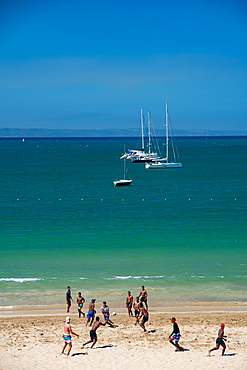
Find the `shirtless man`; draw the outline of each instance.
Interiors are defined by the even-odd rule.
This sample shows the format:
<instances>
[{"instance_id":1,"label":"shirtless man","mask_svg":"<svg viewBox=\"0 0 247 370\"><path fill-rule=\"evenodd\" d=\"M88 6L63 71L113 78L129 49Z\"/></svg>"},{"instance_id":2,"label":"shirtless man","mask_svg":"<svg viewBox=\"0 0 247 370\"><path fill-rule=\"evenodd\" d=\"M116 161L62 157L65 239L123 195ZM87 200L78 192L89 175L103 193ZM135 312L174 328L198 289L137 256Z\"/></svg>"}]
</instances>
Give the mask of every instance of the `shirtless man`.
<instances>
[{"instance_id":1,"label":"shirtless man","mask_svg":"<svg viewBox=\"0 0 247 370\"><path fill-rule=\"evenodd\" d=\"M90 331L90 337L91 339L85 343L83 344L82 348L86 345L90 343L92 343L91 349L92 347L93 349L93 347L97 341L97 336L96 331L99 327L99 326L103 325L104 326L106 325L106 321L105 323L100 322L100 319L97 315L96 320L93 324L92 329Z\"/></svg>"},{"instance_id":2,"label":"shirtless man","mask_svg":"<svg viewBox=\"0 0 247 370\"><path fill-rule=\"evenodd\" d=\"M109 326L114 327L114 325L112 321L110 319L109 305L108 307L105 300L103 303L103 306L100 308L102 313L104 317L104 321L106 321L106 322Z\"/></svg>"},{"instance_id":3,"label":"shirtless man","mask_svg":"<svg viewBox=\"0 0 247 370\"><path fill-rule=\"evenodd\" d=\"M140 324L140 327L143 328L144 332L148 332L147 331L145 327L145 324L148 320L149 316L148 318L148 312L146 308L145 309L142 302L140 302L139 307L140 307L140 311L141 315L140 314L139 320L142 316L142 320Z\"/></svg>"},{"instance_id":4,"label":"shirtless man","mask_svg":"<svg viewBox=\"0 0 247 370\"><path fill-rule=\"evenodd\" d=\"M70 317L67 317L66 320L66 322L64 326L64 331L63 338L65 343L61 353L64 354L65 348L66 348L68 344L68 348L67 355L68 357L71 350L72 346L71 334L75 334L78 338L80 336L74 332L73 332L72 328L70 324Z\"/></svg>"},{"instance_id":5,"label":"shirtless man","mask_svg":"<svg viewBox=\"0 0 247 370\"><path fill-rule=\"evenodd\" d=\"M126 298L126 305L128 312L129 316L133 316L132 308L133 300L133 296L132 296L130 291L128 291L128 294Z\"/></svg>"},{"instance_id":6,"label":"shirtless man","mask_svg":"<svg viewBox=\"0 0 247 370\"><path fill-rule=\"evenodd\" d=\"M170 336L169 337L169 342L176 347L176 351L184 351L184 350L178 343L180 339L180 332L177 322L176 324L176 319L177 318L173 317L170 319L173 324L173 330Z\"/></svg>"},{"instance_id":7,"label":"shirtless man","mask_svg":"<svg viewBox=\"0 0 247 370\"><path fill-rule=\"evenodd\" d=\"M90 305L89 303L89 308L87 316L88 321L87 319L86 326L87 326L90 321L91 318L91 322L89 326L91 326L94 320L95 314L96 313L95 308L95 303L96 299L92 299Z\"/></svg>"},{"instance_id":8,"label":"shirtless man","mask_svg":"<svg viewBox=\"0 0 247 370\"><path fill-rule=\"evenodd\" d=\"M68 286L67 289L66 296L67 312L68 314L71 306L71 301L73 301L71 294L70 286Z\"/></svg>"},{"instance_id":9,"label":"shirtless man","mask_svg":"<svg viewBox=\"0 0 247 370\"><path fill-rule=\"evenodd\" d=\"M147 310L148 310L147 298L148 294L147 296L147 291L146 291L144 286L142 286L142 288L140 292L139 297L141 297L140 300L143 304L144 302Z\"/></svg>"},{"instance_id":10,"label":"shirtless man","mask_svg":"<svg viewBox=\"0 0 247 370\"><path fill-rule=\"evenodd\" d=\"M139 323L140 310L140 306L139 297L140 296L136 297L136 299L133 305L134 310L134 314L136 318L135 326L136 325Z\"/></svg>"},{"instance_id":11,"label":"shirtless man","mask_svg":"<svg viewBox=\"0 0 247 370\"><path fill-rule=\"evenodd\" d=\"M83 307L85 301L84 297L81 296L81 292L78 292L77 302L78 308L79 319L81 317L81 313L85 318L85 313L81 311Z\"/></svg>"},{"instance_id":12,"label":"shirtless man","mask_svg":"<svg viewBox=\"0 0 247 370\"><path fill-rule=\"evenodd\" d=\"M209 349L208 356L210 356L211 351L218 350L221 345L222 347L222 355L223 357L225 352L226 346L224 341L227 341L225 334L224 336L224 331L225 325L226 324L222 323L220 328L218 332L218 338L216 340L216 346L210 350Z\"/></svg>"}]
</instances>

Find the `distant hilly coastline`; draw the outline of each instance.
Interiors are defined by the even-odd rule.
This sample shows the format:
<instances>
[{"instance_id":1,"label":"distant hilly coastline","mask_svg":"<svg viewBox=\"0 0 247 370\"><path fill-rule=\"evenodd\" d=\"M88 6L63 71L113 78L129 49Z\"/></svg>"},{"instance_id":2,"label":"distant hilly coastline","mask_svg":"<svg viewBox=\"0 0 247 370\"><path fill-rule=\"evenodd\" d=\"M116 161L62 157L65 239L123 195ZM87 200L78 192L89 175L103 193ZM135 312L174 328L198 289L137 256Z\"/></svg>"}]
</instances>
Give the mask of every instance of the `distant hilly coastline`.
<instances>
[{"instance_id":1,"label":"distant hilly coastline","mask_svg":"<svg viewBox=\"0 0 247 370\"><path fill-rule=\"evenodd\" d=\"M34 129L9 128L0 128L0 138L56 138L63 138L72 137L76 138L93 137L140 137L140 129L104 129L100 130L94 129L89 130L87 129ZM180 136L185 137L214 136L247 136L247 131L224 130L203 130L191 129L189 130L174 130L174 135L179 137ZM161 130L162 131L157 132L157 136L163 136L165 131Z\"/></svg>"}]
</instances>

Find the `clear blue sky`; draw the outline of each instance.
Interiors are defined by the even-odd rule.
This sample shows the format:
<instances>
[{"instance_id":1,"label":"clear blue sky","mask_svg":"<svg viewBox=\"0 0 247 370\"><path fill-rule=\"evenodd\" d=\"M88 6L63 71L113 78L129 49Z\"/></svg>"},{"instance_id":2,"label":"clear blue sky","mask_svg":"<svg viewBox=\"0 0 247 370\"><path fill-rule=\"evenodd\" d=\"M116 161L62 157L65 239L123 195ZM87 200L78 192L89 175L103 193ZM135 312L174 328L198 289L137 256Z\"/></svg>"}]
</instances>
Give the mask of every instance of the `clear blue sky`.
<instances>
[{"instance_id":1,"label":"clear blue sky","mask_svg":"<svg viewBox=\"0 0 247 370\"><path fill-rule=\"evenodd\" d=\"M0 4L0 128L71 128L75 129L132 128L139 126L139 108L151 111L153 121L159 123L165 101L168 100L173 126L177 129L247 130L247 0L95 0L41 0L8 0Z\"/></svg>"}]
</instances>

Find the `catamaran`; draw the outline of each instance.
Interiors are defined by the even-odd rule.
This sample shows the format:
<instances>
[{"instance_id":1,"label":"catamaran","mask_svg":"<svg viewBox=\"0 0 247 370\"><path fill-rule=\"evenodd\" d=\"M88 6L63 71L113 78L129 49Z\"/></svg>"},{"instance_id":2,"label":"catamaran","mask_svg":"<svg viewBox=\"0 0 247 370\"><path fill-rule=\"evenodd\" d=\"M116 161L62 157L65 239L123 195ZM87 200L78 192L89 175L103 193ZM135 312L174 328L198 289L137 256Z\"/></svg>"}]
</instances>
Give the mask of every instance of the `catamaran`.
<instances>
[{"instance_id":1,"label":"catamaran","mask_svg":"<svg viewBox=\"0 0 247 370\"><path fill-rule=\"evenodd\" d=\"M166 111L165 135L165 157L161 158L157 160L153 160L149 163L145 163L145 167L148 169L154 169L173 168L181 168L183 164L179 162L179 156L174 140L171 130L171 124L169 115L168 110L168 105L166 102L165 112ZM174 161L169 162L169 151L170 151L172 150L173 159ZM169 145L169 138L171 142L171 145Z\"/></svg>"},{"instance_id":2,"label":"catamaran","mask_svg":"<svg viewBox=\"0 0 247 370\"><path fill-rule=\"evenodd\" d=\"M121 159L128 159L133 163L141 163L150 162L154 160L159 160L159 156L156 152L152 152L151 150L152 146L151 131L151 125L150 112L148 112L148 145L147 143L148 148L148 152L145 152L145 144L144 123L143 112L141 108L140 112L141 132L141 149L129 149L128 152L123 154L120 158Z\"/></svg>"}]
</instances>

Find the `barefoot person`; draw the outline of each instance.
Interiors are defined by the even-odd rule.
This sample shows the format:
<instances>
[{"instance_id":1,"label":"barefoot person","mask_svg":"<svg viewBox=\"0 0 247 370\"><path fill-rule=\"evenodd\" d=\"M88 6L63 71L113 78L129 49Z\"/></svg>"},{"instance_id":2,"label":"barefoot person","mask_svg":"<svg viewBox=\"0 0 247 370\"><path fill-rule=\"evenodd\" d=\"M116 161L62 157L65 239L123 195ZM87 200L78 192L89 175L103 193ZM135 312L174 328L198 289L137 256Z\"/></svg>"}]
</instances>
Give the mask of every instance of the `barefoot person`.
<instances>
[{"instance_id":1,"label":"barefoot person","mask_svg":"<svg viewBox=\"0 0 247 370\"><path fill-rule=\"evenodd\" d=\"M144 302L147 310L148 310L147 298L148 294L147 296L147 291L146 291L144 286L143 285L139 295L140 299L140 300L143 304Z\"/></svg>"},{"instance_id":2,"label":"barefoot person","mask_svg":"<svg viewBox=\"0 0 247 370\"><path fill-rule=\"evenodd\" d=\"M134 310L134 314L136 319L135 325L137 325L139 322L140 310L140 306L139 297L140 296L136 297L136 299L133 305Z\"/></svg>"},{"instance_id":3,"label":"barefoot person","mask_svg":"<svg viewBox=\"0 0 247 370\"><path fill-rule=\"evenodd\" d=\"M94 322L91 330L90 331L90 337L91 339L85 343L83 344L82 348L86 345L90 343L92 343L91 349L92 347L93 349L93 347L97 341L97 336L96 331L99 327L99 326L103 325L104 326L106 325L106 321L105 323L100 322L100 319L97 315L95 322Z\"/></svg>"},{"instance_id":4,"label":"barefoot person","mask_svg":"<svg viewBox=\"0 0 247 370\"><path fill-rule=\"evenodd\" d=\"M178 343L180 339L181 335L180 336L180 332L177 322L176 324L176 319L177 318L173 317L170 319L173 324L173 330L170 336L169 337L169 342L173 345L175 346L177 351L182 351L184 350Z\"/></svg>"},{"instance_id":5,"label":"barefoot person","mask_svg":"<svg viewBox=\"0 0 247 370\"><path fill-rule=\"evenodd\" d=\"M63 337L65 344L64 342L64 346L62 350L62 354L66 354L64 352L67 346L68 346L67 356L69 356L69 354L71 350L72 346L72 343L71 334L77 335L75 336L79 337L79 335L74 332L73 332L72 328L70 324L70 317L67 317L66 320L66 322L64 326L64 332Z\"/></svg>"},{"instance_id":6,"label":"barefoot person","mask_svg":"<svg viewBox=\"0 0 247 370\"><path fill-rule=\"evenodd\" d=\"M128 291L128 294L126 298L126 305L128 312L129 316L133 316L132 308L133 302L133 296L132 296L130 291Z\"/></svg>"},{"instance_id":7,"label":"barefoot person","mask_svg":"<svg viewBox=\"0 0 247 370\"><path fill-rule=\"evenodd\" d=\"M71 301L73 301L71 294L71 289L69 285L67 288L66 296L67 312L68 314L71 306Z\"/></svg>"},{"instance_id":8,"label":"barefoot person","mask_svg":"<svg viewBox=\"0 0 247 370\"><path fill-rule=\"evenodd\" d=\"M92 299L89 305L89 311L88 309L87 319L88 319L86 323L86 327L90 321L91 318L91 322L89 326L91 326L94 320L95 314L96 313L95 308L95 303L96 299Z\"/></svg>"},{"instance_id":9,"label":"barefoot person","mask_svg":"<svg viewBox=\"0 0 247 370\"><path fill-rule=\"evenodd\" d=\"M81 311L83 307L85 301L84 297L81 296L81 292L78 292L77 303L78 307L78 311L79 317L80 318L82 314L85 318L85 313Z\"/></svg>"},{"instance_id":10,"label":"barefoot person","mask_svg":"<svg viewBox=\"0 0 247 370\"><path fill-rule=\"evenodd\" d=\"M112 321L110 319L109 305L108 307L105 300L103 303L103 306L101 307L101 311L104 317L104 319L109 326L114 327L114 325Z\"/></svg>"},{"instance_id":11,"label":"barefoot person","mask_svg":"<svg viewBox=\"0 0 247 370\"><path fill-rule=\"evenodd\" d=\"M222 356L223 356L225 352L226 346L224 341L227 341L225 334L224 336L224 331L225 325L226 324L222 323L218 332L218 336L216 340L216 346L210 350L209 349L208 356L210 356L210 353L215 350L218 350L221 345L222 347Z\"/></svg>"},{"instance_id":12,"label":"barefoot person","mask_svg":"<svg viewBox=\"0 0 247 370\"><path fill-rule=\"evenodd\" d=\"M142 320L140 324L140 327L145 331L143 332L147 332L146 327L145 329L145 324L148 320L148 318L149 318L147 309L145 308L144 307L142 302L140 302L139 306L140 310L140 314L141 314L139 318L140 320L142 317Z\"/></svg>"}]
</instances>

